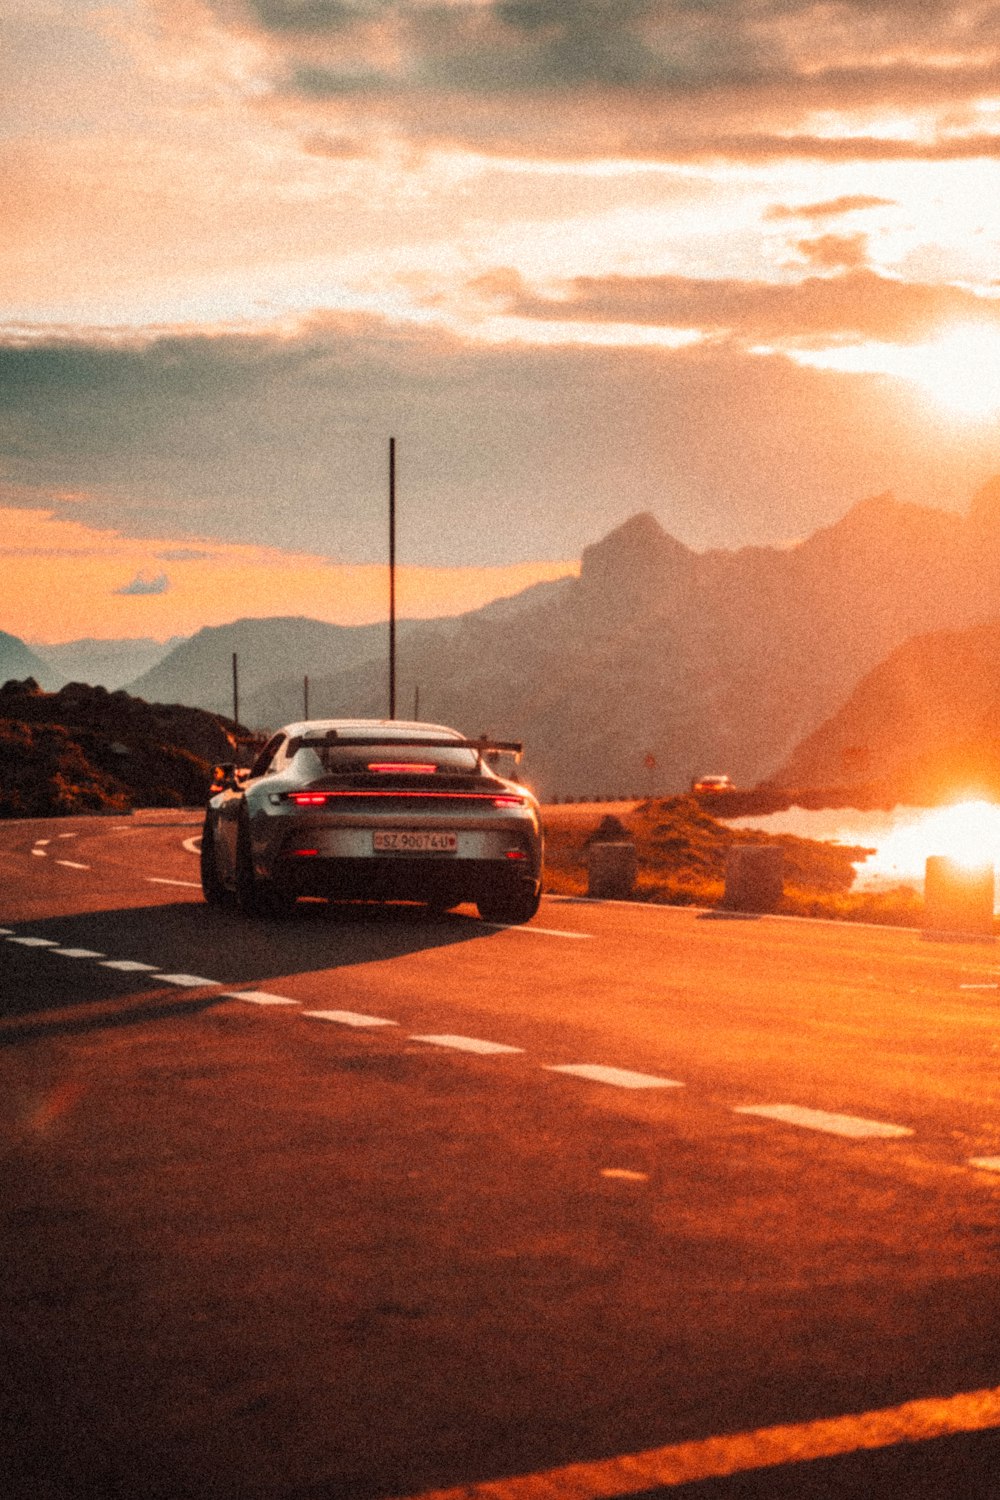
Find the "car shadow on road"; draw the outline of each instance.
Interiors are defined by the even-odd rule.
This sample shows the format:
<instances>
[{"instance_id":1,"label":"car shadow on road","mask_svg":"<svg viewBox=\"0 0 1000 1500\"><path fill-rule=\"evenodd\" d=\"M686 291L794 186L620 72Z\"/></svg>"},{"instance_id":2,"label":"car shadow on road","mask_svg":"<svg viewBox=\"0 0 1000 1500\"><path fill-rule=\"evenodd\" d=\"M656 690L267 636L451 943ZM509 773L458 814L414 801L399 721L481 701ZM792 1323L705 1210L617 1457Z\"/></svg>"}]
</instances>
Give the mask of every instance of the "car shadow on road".
<instances>
[{"instance_id":1,"label":"car shadow on road","mask_svg":"<svg viewBox=\"0 0 1000 1500\"><path fill-rule=\"evenodd\" d=\"M193 901L74 914L18 925L12 935L48 940L36 946L0 941L0 1044L45 1032L127 1024L162 1015L197 1011L228 1000L208 988L265 987L289 976L403 958L419 952L495 937L500 929L480 921L471 908L433 917L419 905L301 903L290 918L252 920ZM136 969L116 969L106 965L123 961L136 964Z\"/></svg>"}]
</instances>

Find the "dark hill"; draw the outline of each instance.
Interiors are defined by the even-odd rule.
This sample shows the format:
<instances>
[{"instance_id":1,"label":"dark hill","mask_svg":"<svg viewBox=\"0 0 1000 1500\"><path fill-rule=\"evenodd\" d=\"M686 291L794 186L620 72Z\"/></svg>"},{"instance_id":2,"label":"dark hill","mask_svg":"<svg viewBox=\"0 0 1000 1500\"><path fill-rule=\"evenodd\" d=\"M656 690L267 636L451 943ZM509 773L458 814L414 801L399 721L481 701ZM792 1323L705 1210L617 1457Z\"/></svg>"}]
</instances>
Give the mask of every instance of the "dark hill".
<instances>
[{"instance_id":1,"label":"dark hill","mask_svg":"<svg viewBox=\"0 0 1000 1500\"><path fill-rule=\"evenodd\" d=\"M234 725L198 709L146 703L123 693L71 683L57 693L45 693L30 679L22 682L8 681L0 691L0 817L32 817L75 812L157 806L196 806L205 802L212 768L217 761L236 758Z\"/></svg>"}]
</instances>

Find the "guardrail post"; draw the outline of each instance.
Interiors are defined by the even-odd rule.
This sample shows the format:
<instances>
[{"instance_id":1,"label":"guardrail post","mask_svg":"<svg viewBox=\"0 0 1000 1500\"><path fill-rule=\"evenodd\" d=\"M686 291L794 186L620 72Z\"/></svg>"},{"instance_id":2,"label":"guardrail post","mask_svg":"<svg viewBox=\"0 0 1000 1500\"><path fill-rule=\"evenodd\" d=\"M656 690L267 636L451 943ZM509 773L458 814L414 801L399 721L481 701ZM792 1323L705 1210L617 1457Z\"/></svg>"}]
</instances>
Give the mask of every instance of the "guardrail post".
<instances>
[{"instance_id":1,"label":"guardrail post","mask_svg":"<svg viewBox=\"0 0 1000 1500\"><path fill-rule=\"evenodd\" d=\"M636 846L630 842L593 842L589 845L588 858L588 896L608 899L626 899L633 894L637 869Z\"/></svg>"},{"instance_id":2,"label":"guardrail post","mask_svg":"<svg viewBox=\"0 0 1000 1500\"><path fill-rule=\"evenodd\" d=\"M778 845L734 844L727 851L725 890L722 906L729 910L760 913L773 911L782 898L784 879L784 850Z\"/></svg>"},{"instance_id":3,"label":"guardrail post","mask_svg":"<svg viewBox=\"0 0 1000 1500\"><path fill-rule=\"evenodd\" d=\"M925 869L924 932L927 936L945 937L952 935L959 937L977 936L992 939L994 935L994 909L995 879L993 866L966 867L945 856L928 856Z\"/></svg>"}]
</instances>

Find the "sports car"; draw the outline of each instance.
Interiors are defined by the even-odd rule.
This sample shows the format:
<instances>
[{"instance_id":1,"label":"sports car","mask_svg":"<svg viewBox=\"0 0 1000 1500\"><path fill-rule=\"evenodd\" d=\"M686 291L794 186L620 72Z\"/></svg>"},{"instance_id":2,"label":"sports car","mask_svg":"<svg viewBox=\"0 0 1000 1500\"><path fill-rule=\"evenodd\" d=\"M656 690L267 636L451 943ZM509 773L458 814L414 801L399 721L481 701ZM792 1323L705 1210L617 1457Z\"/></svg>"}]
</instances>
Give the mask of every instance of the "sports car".
<instances>
[{"instance_id":1,"label":"sports car","mask_svg":"<svg viewBox=\"0 0 1000 1500\"><path fill-rule=\"evenodd\" d=\"M219 767L207 807L201 842L201 886L207 903L234 906L247 916L285 915L299 897L317 896L335 900L419 901L437 913L473 901L485 920L504 924L528 921L538 909L542 878L543 838L538 802L527 788L494 770L502 755L520 756L521 744L484 738L471 740L447 726L414 722L336 719L292 723L274 734L245 773L230 765Z\"/></svg>"}]
</instances>

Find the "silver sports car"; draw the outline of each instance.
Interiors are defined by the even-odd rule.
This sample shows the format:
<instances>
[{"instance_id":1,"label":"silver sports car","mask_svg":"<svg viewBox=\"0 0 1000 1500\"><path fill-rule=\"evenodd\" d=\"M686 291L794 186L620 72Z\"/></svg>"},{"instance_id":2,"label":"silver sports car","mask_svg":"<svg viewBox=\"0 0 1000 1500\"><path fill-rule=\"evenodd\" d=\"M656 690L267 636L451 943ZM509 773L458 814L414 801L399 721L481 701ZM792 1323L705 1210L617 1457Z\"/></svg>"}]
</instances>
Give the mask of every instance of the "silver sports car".
<instances>
[{"instance_id":1,"label":"silver sports car","mask_svg":"<svg viewBox=\"0 0 1000 1500\"><path fill-rule=\"evenodd\" d=\"M220 766L206 812L201 845L201 879L205 900L214 905L234 904L247 915L278 915L288 911L299 896L321 896L336 900L418 901L440 913L463 902L475 902L484 920L520 924L537 912L541 891L543 841L538 802L526 787L500 776L492 767L504 753L520 755L521 745L486 739L472 740L444 726L392 720L316 720L287 725L269 740L247 773Z\"/></svg>"}]
</instances>

